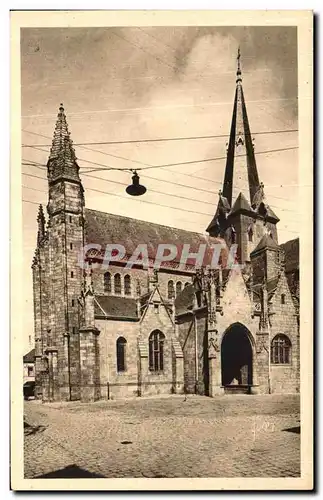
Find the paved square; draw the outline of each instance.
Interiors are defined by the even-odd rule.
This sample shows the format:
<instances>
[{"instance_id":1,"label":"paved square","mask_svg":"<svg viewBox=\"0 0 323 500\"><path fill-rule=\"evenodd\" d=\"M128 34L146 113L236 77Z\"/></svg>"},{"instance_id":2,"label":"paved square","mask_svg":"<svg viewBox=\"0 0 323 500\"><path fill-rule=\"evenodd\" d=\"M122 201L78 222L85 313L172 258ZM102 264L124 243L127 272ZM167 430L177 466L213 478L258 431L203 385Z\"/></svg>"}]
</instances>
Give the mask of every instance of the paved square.
<instances>
[{"instance_id":1,"label":"paved square","mask_svg":"<svg viewBox=\"0 0 323 500\"><path fill-rule=\"evenodd\" d=\"M47 477L168 477L300 477L300 436L299 397L294 395L274 396L225 395L214 398L182 395L156 398L141 398L119 401L101 401L89 404L75 402L43 404L37 401L25 402L24 428L25 432L24 461L26 478Z\"/></svg>"}]
</instances>

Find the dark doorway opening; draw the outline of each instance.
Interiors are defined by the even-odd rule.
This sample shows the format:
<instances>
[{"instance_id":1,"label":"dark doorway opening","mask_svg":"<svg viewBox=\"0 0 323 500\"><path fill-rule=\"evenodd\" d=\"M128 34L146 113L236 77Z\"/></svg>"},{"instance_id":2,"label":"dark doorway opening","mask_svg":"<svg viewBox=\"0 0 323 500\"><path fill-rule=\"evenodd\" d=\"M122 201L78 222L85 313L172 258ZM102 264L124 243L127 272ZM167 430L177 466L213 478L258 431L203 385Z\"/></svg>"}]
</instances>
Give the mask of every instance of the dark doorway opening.
<instances>
[{"instance_id":1,"label":"dark doorway opening","mask_svg":"<svg viewBox=\"0 0 323 500\"><path fill-rule=\"evenodd\" d=\"M247 328L237 322L229 328L224 335L221 347L222 382L223 386L252 386L252 347Z\"/></svg>"}]
</instances>

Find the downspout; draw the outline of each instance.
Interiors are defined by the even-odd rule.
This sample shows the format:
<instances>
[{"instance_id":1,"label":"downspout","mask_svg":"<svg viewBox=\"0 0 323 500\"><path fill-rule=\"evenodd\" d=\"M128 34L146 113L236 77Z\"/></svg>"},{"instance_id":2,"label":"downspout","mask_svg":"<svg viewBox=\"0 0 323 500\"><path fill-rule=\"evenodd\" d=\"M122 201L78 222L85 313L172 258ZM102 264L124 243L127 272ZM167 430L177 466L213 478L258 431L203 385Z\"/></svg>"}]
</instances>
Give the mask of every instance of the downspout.
<instances>
[{"instance_id":1,"label":"downspout","mask_svg":"<svg viewBox=\"0 0 323 500\"><path fill-rule=\"evenodd\" d=\"M198 341L197 329L196 312L194 312L194 323L195 341L195 391L196 395L198 393L197 388L198 390L198 350L197 339Z\"/></svg>"}]
</instances>

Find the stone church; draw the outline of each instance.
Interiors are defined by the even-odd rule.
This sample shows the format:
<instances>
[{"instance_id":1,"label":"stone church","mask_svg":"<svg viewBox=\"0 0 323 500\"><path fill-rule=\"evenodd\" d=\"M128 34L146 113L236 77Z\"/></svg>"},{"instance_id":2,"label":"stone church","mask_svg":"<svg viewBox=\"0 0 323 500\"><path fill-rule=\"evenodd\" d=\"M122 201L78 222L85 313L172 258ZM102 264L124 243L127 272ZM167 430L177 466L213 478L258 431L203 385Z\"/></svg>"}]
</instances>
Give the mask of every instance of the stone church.
<instances>
[{"instance_id":1,"label":"stone church","mask_svg":"<svg viewBox=\"0 0 323 500\"><path fill-rule=\"evenodd\" d=\"M242 85L239 56L232 120L227 151L223 187L220 192L215 213L204 234L191 232L85 208L84 192L63 106L59 110L47 167L49 197L46 216L39 206L37 244L32 266L33 280L35 340L35 373L36 397L44 401L113 399L147 395L191 393L211 396L227 393L294 393L299 391L299 239L279 245L277 229L279 219L266 201L264 187L259 178ZM209 248L215 241L229 250L233 244L238 246L234 265L225 265L225 254L216 268L212 269L207 258L197 267L192 258L182 267L177 259L162 263L158 271L152 268L158 244L173 243L179 248L188 243L193 254L202 244ZM138 264L129 269L124 258L112 261L107 269L102 266L103 255L101 251L86 255L86 269L80 267L79 256L85 245L99 244L102 249L112 243L125 245L128 258L139 244L147 244L151 268Z\"/></svg>"}]
</instances>

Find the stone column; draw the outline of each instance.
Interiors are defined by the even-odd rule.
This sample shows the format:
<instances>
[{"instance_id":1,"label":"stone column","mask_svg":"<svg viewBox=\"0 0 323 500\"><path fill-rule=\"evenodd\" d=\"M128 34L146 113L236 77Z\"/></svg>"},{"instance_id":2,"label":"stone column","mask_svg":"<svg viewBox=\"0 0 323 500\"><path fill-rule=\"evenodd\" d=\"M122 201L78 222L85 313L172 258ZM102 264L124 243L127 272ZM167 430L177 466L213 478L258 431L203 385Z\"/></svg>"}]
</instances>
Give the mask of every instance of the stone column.
<instances>
[{"instance_id":1,"label":"stone column","mask_svg":"<svg viewBox=\"0 0 323 500\"><path fill-rule=\"evenodd\" d=\"M51 346L47 347L45 352L48 357L48 396L50 401L60 401L60 393L58 385L58 368L57 370L58 364L57 358L58 348Z\"/></svg>"},{"instance_id":2,"label":"stone column","mask_svg":"<svg viewBox=\"0 0 323 500\"><path fill-rule=\"evenodd\" d=\"M80 369L81 401L85 402L94 401L100 398L100 383L99 360L98 338L99 332L98 328L91 326L93 327L83 327L79 329L80 347Z\"/></svg>"},{"instance_id":3,"label":"stone column","mask_svg":"<svg viewBox=\"0 0 323 500\"><path fill-rule=\"evenodd\" d=\"M209 360L209 396L212 397L224 394L224 389L222 386L221 358L220 349L218 343L218 338L211 332L209 332L208 358Z\"/></svg>"}]
</instances>

